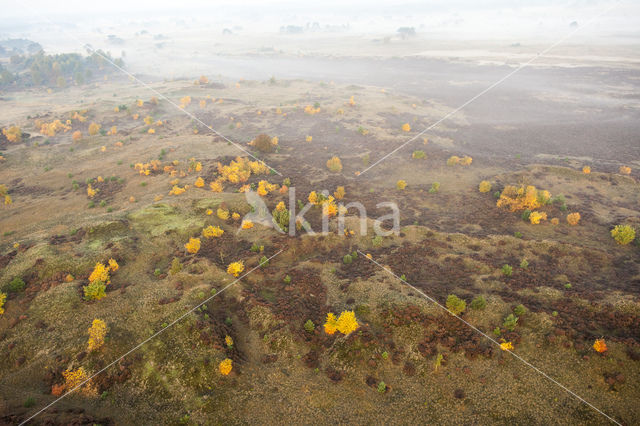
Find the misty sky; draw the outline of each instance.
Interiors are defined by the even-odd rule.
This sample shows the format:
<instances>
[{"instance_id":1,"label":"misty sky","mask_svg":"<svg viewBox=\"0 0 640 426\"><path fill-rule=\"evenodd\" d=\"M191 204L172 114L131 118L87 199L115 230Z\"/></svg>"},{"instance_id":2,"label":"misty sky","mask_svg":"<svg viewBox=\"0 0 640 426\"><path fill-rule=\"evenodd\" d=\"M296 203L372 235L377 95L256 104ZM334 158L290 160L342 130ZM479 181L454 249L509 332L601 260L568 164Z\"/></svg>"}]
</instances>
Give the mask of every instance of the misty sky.
<instances>
[{"instance_id":1,"label":"misty sky","mask_svg":"<svg viewBox=\"0 0 640 426\"><path fill-rule=\"evenodd\" d=\"M383 4L372 1L336 1L310 2L277 0L268 2L252 0L220 1L194 0L178 2L112 0L100 2L73 0L58 2L43 0L2 0L4 18L0 26L0 38L28 34L30 30L26 24L38 24L41 29L50 26L48 20L75 28L120 27L130 24L173 22L181 20L187 25L238 26L246 33L277 32L281 25L303 25L309 22L317 22L321 25L348 25L351 31L366 33L393 31L399 26L412 26L424 33L431 33L446 38L488 39L513 36L526 37L554 36L567 30L572 22L582 23L601 14L614 2L610 0L577 0L567 1L533 0L523 1L487 0L479 2L475 0L427 1L386 0ZM622 0L615 9L592 24L590 33L611 36L638 36L640 32L640 1Z\"/></svg>"}]
</instances>

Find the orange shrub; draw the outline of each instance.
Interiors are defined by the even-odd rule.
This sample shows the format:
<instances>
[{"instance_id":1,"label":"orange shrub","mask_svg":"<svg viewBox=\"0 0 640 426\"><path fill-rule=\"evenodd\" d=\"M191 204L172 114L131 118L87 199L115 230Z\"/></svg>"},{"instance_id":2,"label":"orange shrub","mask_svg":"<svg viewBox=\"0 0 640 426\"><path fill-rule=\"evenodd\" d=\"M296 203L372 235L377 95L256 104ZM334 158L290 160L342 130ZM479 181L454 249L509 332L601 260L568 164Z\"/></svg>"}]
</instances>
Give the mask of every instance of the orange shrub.
<instances>
[{"instance_id":1,"label":"orange shrub","mask_svg":"<svg viewBox=\"0 0 640 426\"><path fill-rule=\"evenodd\" d=\"M580 213L576 212L568 214L566 218L568 223L573 226L578 225L579 222L581 218Z\"/></svg>"},{"instance_id":2,"label":"orange shrub","mask_svg":"<svg viewBox=\"0 0 640 426\"><path fill-rule=\"evenodd\" d=\"M335 173L342 171L342 166L340 158L336 156L335 156L328 160L326 164L329 170Z\"/></svg>"},{"instance_id":3,"label":"orange shrub","mask_svg":"<svg viewBox=\"0 0 640 426\"><path fill-rule=\"evenodd\" d=\"M602 353L606 351L607 349L607 347L604 339L596 339L593 345L594 351L595 349L598 353Z\"/></svg>"}]
</instances>

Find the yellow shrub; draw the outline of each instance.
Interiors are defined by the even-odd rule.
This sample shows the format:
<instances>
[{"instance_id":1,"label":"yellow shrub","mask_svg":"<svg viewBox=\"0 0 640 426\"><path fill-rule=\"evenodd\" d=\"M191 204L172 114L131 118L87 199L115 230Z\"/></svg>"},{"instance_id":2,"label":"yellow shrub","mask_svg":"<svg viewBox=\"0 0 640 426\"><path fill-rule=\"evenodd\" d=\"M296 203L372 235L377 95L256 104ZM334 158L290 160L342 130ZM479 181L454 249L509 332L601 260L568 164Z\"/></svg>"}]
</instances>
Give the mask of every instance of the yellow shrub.
<instances>
[{"instance_id":1,"label":"yellow shrub","mask_svg":"<svg viewBox=\"0 0 640 426\"><path fill-rule=\"evenodd\" d=\"M406 188L407 184L405 180L398 180L396 184L397 189L402 190Z\"/></svg>"},{"instance_id":2,"label":"yellow shrub","mask_svg":"<svg viewBox=\"0 0 640 426\"><path fill-rule=\"evenodd\" d=\"M210 187L213 192L222 192L224 188L219 178L217 180L210 182Z\"/></svg>"},{"instance_id":3,"label":"yellow shrub","mask_svg":"<svg viewBox=\"0 0 640 426\"><path fill-rule=\"evenodd\" d=\"M107 326L105 322L99 319L94 319L91 326L88 330L89 335L88 346L88 351L90 352L99 348L104 344L105 337L107 332Z\"/></svg>"},{"instance_id":4,"label":"yellow shrub","mask_svg":"<svg viewBox=\"0 0 640 426\"><path fill-rule=\"evenodd\" d=\"M614 238L616 242L622 245L630 244L635 238L635 232L634 228L629 225L617 225L611 232L612 237Z\"/></svg>"},{"instance_id":5,"label":"yellow shrub","mask_svg":"<svg viewBox=\"0 0 640 426\"><path fill-rule=\"evenodd\" d=\"M557 218L552 218L550 221L552 225L558 225L559 223L559 219Z\"/></svg>"},{"instance_id":6,"label":"yellow shrub","mask_svg":"<svg viewBox=\"0 0 640 426\"><path fill-rule=\"evenodd\" d=\"M190 238L188 243L187 243L183 246L187 249L188 253L195 254L199 252L200 248L201 242L199 238Z\"/></svg>"},{"instance_id":7,"label":"yellow shrub","mask_svg":"<svg viewBox=\"0 0 640 426\"><path fill-rule=\"evenodd\" d=\"M234 277L238 277L240 273L244 271L244 265L243 261L236 261L238 262L233 262L229 264L227 269L227 273L234 276Z\"/></svg>"},{"instance_id":8,"label":"yellow shrub","mask_svg":"<svg viewBox=\"0 0 640 426\"><path fill-rule=\"evenodd\" d=\"M222 375L229 375L232 370L232 360L228 358L227 358L219 363L219 370Z\"/></svg>"},{"instance_id":9,"label":"yellow shrub","mask_svg":"<svg viewBox=\"0 0 640 426\"><path fill-rule=\"evenodd\" d=\"M505 351L509 350L513 350L514 348L512 343L510 342L503 342L499 344L501 345L500 346L501 350Z\"/></svg>"},{"instance_id":10,"label":"yellow shrub","mask_svg":"<svg viewBox=\"0 0 640 426\"><path fill-rule=\"evenodd\" d=\"M581 218L580 213L576 212L568 214L566 218L568 223L573 226L577 225L579 222Z\"/></svg>"},{"instance_id":11,"label":"yellow shrub","mask_svg":"<svg viewBox=\"0 0 640 426\"><path fill-rule=\"evenodd\" d=\"M180 106L181 108L185 108L187 106L191 103L191 97L189 96L184 96L184 97L180 99Z\"/></svg>"},{"instance_id":12,"label":"yellow shrub","mask_svg":"<svg viewBox=\"0 0 640 426\"><path fill-rule=\"evenodd\" d=\"M497 207L508 207L513 212L526 209L533 210L549 202L551 195L548 191L537 190L533 185L526 186L522 185L518 187L508 185L503 190L497 202Z\"/></svg>"},{"instance_id":13,"label":"yellow shrub","mask_svg":"<svg viewBox=\"0 0 640 426\"><path fill-rule=\"evenodd\" d=\"M79 141L82 137L82 133L79 131L75 131L72 135L73 142L74 141Z\"/></svg>"},{"instance_id":14,"label":"yellow shrub","mask_svg":"<svg viewBox=\"0 0 640 426\"><path fill-rule=\"evenodd\" d=\"M343 186L338 186L335 192L334 193L335 198L339 200L343 199L345 195L345 190Z\"/></svg>"},{"instance_id":15,"label":"yellow shrub","mask_svg":"<svg viewBox=\"0 0 640 426\"><path fill-rule=\"evenodd\" d=\"M109 269L113 272L117 271L119 268L119 266L116 260L112 258L108 259Z\"/></svg>"},{"instance_id":16,"label":"yellow shrub","mask_svg":"<svg viewBox=\"0 0 640 426\"><path fill-rule=\"evenodd\" d=\"M584 167L583 165L582 172L585 174L589 174L591 173L591 169L590 166L585 165Z\"/></svg>"},{"instance_id":17,"label":"yellow shrub","mask_svg":"<svg viewBox=\"0 0 640 426\"><path fill-rule=\"evenodd\" d=\"M529 217L531 225L532 224L539 224L541 220L546 220L548 215L544 212L532 211Z\"/></svg>"},{"instance_id":18,"label":"yellow shrub","mask_svg":"<svg viewBox=\"0 0 640 426\"><path fill-rule=\"evenodd\" d=\"M242 225L241 223L241 228L244 229L249 229L253 228L254 225L252 221L248 220L243 220Z\"/></svg>"},{"instance_id":19,"label":"yellow shrub","mask_svg":"<svg viewBox=\"0 0 640 426\"><path fill-rule=\"evenodd\" d=\"M220 219L225 221L229 219L229 210L219 207L217 210L217 215Z\"/></svg>"},{"instance_id":20,"label":"yellow shrub","mask_svg":"<svg viewBox=\"0 0 640 426\"><path fill-rule=\"evenodd\" d=\"M108 283L110 278L109 275L109 268L99 261L95 266L92 272L89 277L90 282L98 281L102 282L106 284Z\"/></svg>"},{"instance_id":21,"label":"yellow shrub","mask_svg":"<svg viewBox=\"0 0 640 426\"><path fill-rule=\"evenodd\" d=\"M200 177L198 177L195 182L194 185L199 188L203 187L205 184L205 180Z\"/></svg>"},{"instance_id":22,"label":"yellow shrub","mask_svg":"<svg viewBox=\"0 0 640 426\"><path fill-rule=\"evenodd\" d=\"M171 190L170 189L169 195L179 195L185 192L187 187L183 188L178 187L180 186L174 185Z\"/></svg>"},{"instance_id":23,"label":"yellow shrub","mask_svg":"<svg viewBox=\"0 0 640 426\"><path fill-rule=\"evenodd\" d=\"M359 327L354 311L343 311L337 319L333 313L328 313L326 321L324 325L325 332L328 334L333 334L338 331L345 335L349 334L354 331Z\"/></svg>"},{"instance_id":24,"label":"yellow shrub","mask_svg":"<svg viewBox=\"0 0 640 426\"><path fill-rule=\"evenodd\" d=\"M5 312L4 307L7 295L4 293L0 291L0 315L4 313Z\"/></svg>"},{"instance_id":25,"label":"yellow shrub","mask_svg":"<svg viewBox=\"0 0 640 426\"><path fill-rule=\"evenodd\" d=\"M311 191L308 197L308 200L311 204L316 205L318 204L318 197L315 191Z\"/></svg>"},{"instance_id":26,"label":"yellow shrub","mask_svg":"<svg viewBox=\"0 0 640 426\"><path fill-rule=\"evenodd\" d=\"M337 330L346 335L356 330L359 326L359 325L356 319L354 311L343 311L339 317L337 321Z\"/></svg>"},{"instance_id":27,"label":"yellow shrub","mask_svg":"<svg viewBox=\"0 0 640 426\"><path fill-rule=\"evenodd\" d=\"M456 165L460 163L460 159L459 157L454 155L449 158L446 163L448 165L446 166L451 166Z\"/></svg>"},{"instance_id":28,"label":"yellow shrub","mask_svg":"<svg viewBox=\"0 0 640 426\"><path fill-rule=\"evenodd\" d=\"M631 171L631 168L627 166L620 166L619 171L621 174L630 175Z\"/></svg>"},{"instance_id":29,"label":"yellow shrub","mask_svg":"<svg viewBox=\"0 0 640 426\"><path fill-rule=\"evenodd\" d=\"M308 142L312 142L312 138L313 139L311 135L307 135L305 139L307 143Z\"/></svg>"},{"instance_id":30,"label":"yellow shrub","mask_svg":"<svg viewBox=\"0 0 640 426\"><path fill-rule=\"evenodd\" d=\"M22 138L22 133L20 127L16 126L11 126L8 128L4 128L2 129L2 133L6 138L9 142L21 142Z\"/></svg>"},{"instance_id":31,"label":"yellow shrub","mask_svg":"<svg viewBox=\"0 0 640 426\"><path fill-rule=\"evenodd\" d=\"M101 127L99 124L95 123L91 123L89 126L88 131L91 136L98 134L98 131L99 133Z\"/></svg>"},{"instance_id":32,"label":"yellow shrub","mask_svg":"<svg viewBox=\"0 0 640 426\"><path fill-rule=\"evenodd\" d=\"M203 236L207 238L219 237L225 232L220 227L216 226L215 227L211 225L205 228L204 228L202 232Z\"/></svg>"},{"instance_id":33,"label":"yellow shrub","mask_svg":"<svg viewBox=\"0 0 640 426\"><path fill-rule=\"evenodd\" d=\"M73 370L65 370L62 374L65 380L65 387L68 393L69 392L86 382L82 388L82 392L87 395L95 395L97 392L95 386L91 384L91 381L88 381L89 377L90 377L82 367L77 368L79 369Z\"/></svg>"},{"instance_id":34,"label":"yellow shrub","mask_svg":"<svg viewBox=\"0 0 640 426\"><path fill-rule=\"evenodd\" d=\"M486 193L490 191L492 187L491 183L489 181L483 180L485 181L481 181L479 185L479 192L484 193Z\"/></svg>"},{"instance_id":35,"label":"yellow shrub","mask_svg":"<svg viewBox=\"0 0 640 426\"><path fill-rule=\"evenodd\" d=\"M404 123L402 126L402 130L405 132L407 132L411 131L411 127L409 123Z\"/></svg>"},{"instance_id":36,"label":"yellow shrub","mask_svg":"<svg viewBox=\"0 0 640 426\"><path fill-rule=\"evenodd\" d=\"M330 198L324 201L323 201L322 205L323 209L323 215L330 217L332 217L336 215L338 211L337 205L335 203L333 197L328 197Z\"/></svg>"},{"instance_id":37,"label":"yellow shrub","mask_svg":"<svg viewBox=\"0 0 640 426\"><path fill-rule=\"evenodd\" d=\"M337 329L337 320L334 313L329 312L327 315L326 321L324 325L325 332L330 335L334 334Z\"/></svg>"}]
</instances>

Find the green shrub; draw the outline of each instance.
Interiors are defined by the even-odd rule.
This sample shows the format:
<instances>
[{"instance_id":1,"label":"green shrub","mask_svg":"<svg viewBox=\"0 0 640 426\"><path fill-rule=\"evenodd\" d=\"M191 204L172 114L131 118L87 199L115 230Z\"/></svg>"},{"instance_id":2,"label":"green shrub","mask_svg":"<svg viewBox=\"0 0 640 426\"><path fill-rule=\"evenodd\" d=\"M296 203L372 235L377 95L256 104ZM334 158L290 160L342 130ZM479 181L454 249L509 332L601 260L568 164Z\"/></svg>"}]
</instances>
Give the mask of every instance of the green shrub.
<instances>
[{"instance_id":1,"label":"green shrub","mask_svg":"<svg viewBox=\"0 0 640 426\"><path fill-rule=\"evenodd\" d=\"M509 277L512 275L513 269L510 265L506 264L502 266L502 272L504 276Z\"/></svg>"},{"instance_id":2,"label":"green shrub","mask_svg":"<svg viewBox=\"0 0 640 426\"><path fill-rule=\"evenodd\" d=\"M15 293L23 291L26 285L22 278L18 277L14 277L5 287L5 290L9 292Z\"/></svg>"},{"instance_id":3,"label":"green shrub","mask_svg":"<svg viewBox=\"0 0 640 426\"><path fill-rule=\"evenodd\" d=\"M511 313L505 318L503 323L503 327L510 331L514 331L518 321L518 317Z\"/></svg>"},{"instance_id":4,"label":"green shrub","mask_svg":"<svg viewBox=\"0 0 640 426\"><path fill-rule=\"evenodd\" d=\"M351 255L349 254L348 254L343 257L343 263L346 264L351 264L353 260Z\"/></svg>"},{"instance_id":5,"label":"green shrub","mask_svg":"<svg viewBox=\"0 0 640 426\"><path fill-rule=\"evenodd\" d=\"M426 158L426 155L424 151L420 150L417 150L413 152L412 157L414 159L422 159Z\"/></svg>"},{"instance_id":6,"label":"green shrub","mask_svg":"<svg viewBox=\"0 0 640 426\"><path fill-rule=\"evenodd\" d=\"M290 284L292 280L290 276L288 275L286 275L283 280L284 283L286 284Z\"/></svg>"},{"instance_id":7,"label":"green shrub","mask_svg":"<svg viewBox=\"0 0 640 426\"><path fill-rule=\"evenodd\" d=\"M177 258L173 258L171 266L169 271L171 275L174 275L178 273L182 270L182 266L180 260Z\"/></svg>"},{"instance_id":8,"label":"green shrub","mask_svg":"<svg viewBox=\"0 0 640 426\"><path fill-rule=\"evenodd\" d=\"M531 213L532 213L531 210L527 209L525 209L521 215L522 220L525 221L529 221Z\"/></svg>"},{"instance_id":9,"label":"green shrub","mask_svg":"<svg viewBox=\"0 0 640 426\"><path fill-rule=\"evenodd\" d=\"M525 269L527 269L529 265L529 262L525 259L523 259L520 264L520 268Z\"/></svg>"},{"instance_id":10,"label":"green shrub","mask_svg":"<svg viewBox=\"0 0 640 426\"><path fill-rule=\"evenodd\" d=\"M518 304L513 310L514 314L519 317L523 315L526 311L526 309L523 304Z\"/></svg>"},{"instance_id":11,"label":"green shrub","mask_svg":"<svg viewBox=\"0 0 640 426\"><path fill-rule=\"evenodd\" d=\"M269 265L269 261L267 257L263 255L259 261L259 265L262 269L263 268Z\"/></svg>"},{"instance_id":12,"label":"green shrub","mask_svg":"<svg viewBox=\"0 0 640 426\"><path fill-rule=\"evenodd\" d=\"M84 299L88 301L95 300L99 300L106 296L106 291L105 293L106 285L101 281L94 281L87 285L83 287L84 295Z\"/></svg>"},{"instance_id":13,"label":"green shrub","mask_svg":"<svg viewBox=\"0 0 640 426\"><path fill-rule=\"evenodd\" d=\"M485 309L487 304L486 299L482 296L476 296L472 301L470 305L471 308L475 310L481 310Z\"/></svg>"},{"instance_id":14,"label":"green shrub","mask_svg":"<svg viewBox=\"0 0 640 426\"><path fill-rule=\"evenodd\" d=\"M383 237L379 235L375 235L377 236L373 237L372 242L374 246L378 246L382 245L383 239Z\"/></svg>"},{"instance_id":15,"label":"green shrub","mask_svg":"<svg viewBox=\"0 0 640 426\"><path fill-rule=\"evenodd\" d=\"M290 219L290 213L288 209L284 208L283 210L279 210L275 209L272 212L273 218L275 222L280 228L283 231L287 233Z\"/></svg>"},{"instance_id":16,"label":"green shrub","mask_svg":"<svg viewBox=\"0 0 640 426\"><path fill-rule=\"evenodd\" d=\"M438 192L440 187L440 183L438 182L433 182L429 191L429 193L436 193Z\"/></svg>"},{"instance_id":17,"label":"green shrub","mask_svg":"<svg viewBox=\"0 0 640 426\"><path fill-rule=\"evenodd\" d=\"M309 333L313 333L315 329L315 325L311 319L310 319L305 322L304 327L305 331L306 331Z\"/></svg>"},{"instance_id":18,"label":"green shrub","mask_svg":"<svg viewBox=\"0 0 640 426\"><path fill-rule=\"evenodd\" d=\"M522 238L523 236L523 234L521 232L517 231L515 232L514 233L514 237L517 238Z\"/></svg>"},{"instance_id":19,"label":"green shrub","mask_svg":"<svg viewBox=\"0 0 640 426\"><path fill-rule=\"evenodd\" d=\"M449 311L455 315L459 315L465 311L466 307L466 302L455 295L453 293L447 297L446 306Z\"/></svg>"},{"instance_id":20,"label":"green shrub","mask_svg":"<svg viewBox=\"0 0 640 426\"><path fill-rule=\"evenodd\" d=\"M378 384L377 391L380 393L385 393L386 391L386 385L384 381L382 381Z\"/></svg>"}]
</instances>

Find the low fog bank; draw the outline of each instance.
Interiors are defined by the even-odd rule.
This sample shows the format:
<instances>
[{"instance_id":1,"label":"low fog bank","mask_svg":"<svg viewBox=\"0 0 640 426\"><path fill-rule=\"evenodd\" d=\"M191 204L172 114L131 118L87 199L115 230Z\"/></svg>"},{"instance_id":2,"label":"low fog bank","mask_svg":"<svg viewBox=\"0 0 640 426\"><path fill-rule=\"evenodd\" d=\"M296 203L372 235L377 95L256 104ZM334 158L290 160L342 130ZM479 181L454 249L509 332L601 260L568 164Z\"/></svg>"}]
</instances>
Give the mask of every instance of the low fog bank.
<instances>
[{"instance_id":1,"label":"low fog bank","mask_svg":"<svg viewBox=\"0 0 640 426\"><path fill-rule=\"evenodd\" d=\"M501 52L510 47L509 55L518 55L520 46L535 51L575 31L568 44L594 46L596 56L620 56L618 51L608 51L596 46L628 46L621 56L626 57L636 51L640 37L640 6L637 2L587 1L557 2L538 0L521 3L494 0L480 3L459 0L447 2L391 1L381 5L370 2L326 2L321 5L309 5L296 2L207 2L198 0L179 5L144 1L133 3L121 0L92 4L71 0L62 8L42 0L10 1L3 11L6 17L0 27L0 39L23 38L40 43L47 53L82 52L85 44L108 51L117 56L122 52L133 58L163 57L170 60L192 58L197 62L202 55L253 55L262 54L364 56L400 56L415 55L436 56L487 57L484 48ZM581 51L580 56L595 52Z\"/></svg>"}]
</instances>

